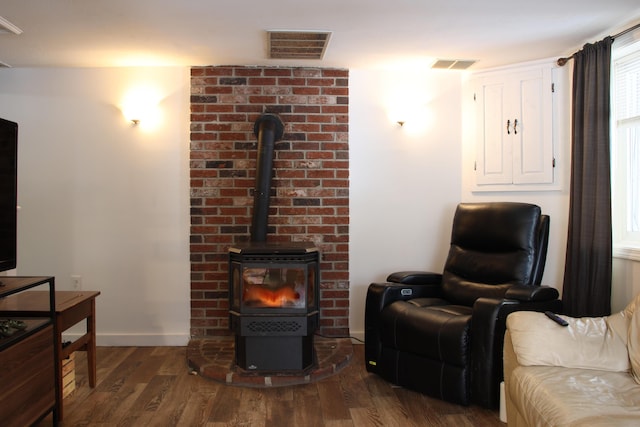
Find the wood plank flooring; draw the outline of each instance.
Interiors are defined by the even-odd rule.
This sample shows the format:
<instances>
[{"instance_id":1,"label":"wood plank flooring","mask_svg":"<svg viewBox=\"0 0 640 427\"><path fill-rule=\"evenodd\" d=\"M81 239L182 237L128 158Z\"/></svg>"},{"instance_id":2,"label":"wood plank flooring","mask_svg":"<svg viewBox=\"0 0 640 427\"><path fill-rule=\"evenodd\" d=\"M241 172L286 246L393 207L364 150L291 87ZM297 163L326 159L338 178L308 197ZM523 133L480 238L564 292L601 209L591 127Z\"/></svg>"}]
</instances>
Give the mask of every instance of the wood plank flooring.
<instances>
[{"instance_id":1,"label":"wood plank flooring","mask_svg":"<svg viewBox=\"0 0 640 427\"><path fill-rule=\"evenodd\" d=\"M64 400L64 419L61 426L132 426L289 427L331 427L356 426L388 427L433 426L452 427L471 426L478 427L505 426L499 419L498 411L491 411L474 406L464 407L447 403L401 388L395 387L364 369L363 345L354 345L354 356L351 364L337 374L317 383L268 389L229 386L190 374L186 362L186 349L182 347L97 347L97 385L95 389L89 389L85 356L83 352L76 352L76 391ZM52 425L51 416L39 423L38 427Z\"/></svg>"}]
</instances>

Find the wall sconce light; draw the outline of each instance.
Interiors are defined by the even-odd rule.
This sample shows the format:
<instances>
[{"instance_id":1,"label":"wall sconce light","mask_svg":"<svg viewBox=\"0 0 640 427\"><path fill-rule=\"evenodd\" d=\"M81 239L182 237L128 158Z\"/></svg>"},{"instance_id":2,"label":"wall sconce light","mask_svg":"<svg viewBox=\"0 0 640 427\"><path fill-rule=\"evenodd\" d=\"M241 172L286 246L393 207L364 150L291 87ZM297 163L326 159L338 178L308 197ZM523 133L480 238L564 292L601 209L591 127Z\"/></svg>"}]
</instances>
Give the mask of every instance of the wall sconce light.
<instances>
[{"instance_id":1,"label":"wall sconce light","mask_svg":"<svg viewBox=\"0 0 640 427\"><path fill-rule=\"evenodd\" d=\"M128 92L124 98L121 105L121 110L125 118L135 126L143 124L146 127L151 127L158 123L160 119L160 112L158 107L161 97L157 91L147 87L137 87Z\"/></svg>"},{"instance_id":2,"label":"wall sconce light","mask_svg":"<svg viewBox=\"0 0 640 427\"><path fill-rule=\"evenodd\" d=\"M389 119L391 123L395 123L402 128L408 123L413 121L415 116L415 111L411 108L413 108L413 100L400 99L396 99L387 110Z\"/></svg>"},{"instance_id":3,"label":"wall sconce light","mask_svg":"<svg viewBox=\"0 0 640 427\"><path fill-rule=\"evenodd\" d=\"M404 133L411 134L418 134L424 132L429 127L432 120L432 113L427 105L421 105L416 103L409 105L409 103L405 103L400 107L395 108L389 115L390 122L396 126Z\"/></svg>"}]
</instances>

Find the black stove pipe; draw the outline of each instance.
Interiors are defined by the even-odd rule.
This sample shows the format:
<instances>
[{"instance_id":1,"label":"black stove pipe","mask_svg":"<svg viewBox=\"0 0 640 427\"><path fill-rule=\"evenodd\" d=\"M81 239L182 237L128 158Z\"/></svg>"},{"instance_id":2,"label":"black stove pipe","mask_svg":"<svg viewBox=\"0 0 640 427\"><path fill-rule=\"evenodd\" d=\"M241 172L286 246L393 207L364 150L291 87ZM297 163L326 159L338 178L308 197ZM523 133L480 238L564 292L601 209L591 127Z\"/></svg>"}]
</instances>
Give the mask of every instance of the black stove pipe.
<instances>
[{"instance_id":1,"label":"black stove pipe","mask_svg":"<svg viewBox=\"0 0 640 427\"><path fill-rule=\"evenodd\" d=\"M255 185L253 213L251 231L251 242L258 242L262 243L266 242L268 223L268 216L272 174L273 168L273 154L275 142L282 138L284 130L284 125L278 116L274 114L266 113L257 119L254 125L254 133L258 139L258 148L256 170L256 181Z\"/></svg>"}]
</instances>

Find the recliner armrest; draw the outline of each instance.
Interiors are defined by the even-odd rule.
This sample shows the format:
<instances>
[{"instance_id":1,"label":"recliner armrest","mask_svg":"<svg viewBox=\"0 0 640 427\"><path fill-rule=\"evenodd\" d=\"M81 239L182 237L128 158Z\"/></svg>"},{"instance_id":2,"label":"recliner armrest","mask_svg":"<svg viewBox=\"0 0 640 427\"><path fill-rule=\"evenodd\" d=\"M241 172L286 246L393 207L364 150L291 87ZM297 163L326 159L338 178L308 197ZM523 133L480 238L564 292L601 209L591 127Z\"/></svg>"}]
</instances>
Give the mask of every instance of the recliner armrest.
<instances>
[{"instance_id":1,"label":"recliner armrest","mask_svg":"<svg viewBox=\"0 0 640 427\"><path fill-rule=\"evenodd\" d=\"M386 306L396 301L424 297L436 297L440 295L441 286L439 281L436 282L434 277L432 284L379 283L373 283L369 285L366 296L365 311L365 358L367 371L372 372L378 372L378 368L377 364L380 359L382 346L380 336L381 328L381 313Z\"/></svg>"},{"instance_id":2,"label":"recliner armrest","mask_svg":"<svg viewBox=\"0 0 640 427\"><path fill-rule=\"evenodd\" d=\"M440 282L434 282L433 284L391 283L374 283L370 284L367 292L366 303L366 310L372 313L381 311L386 306L395 301L426 297L437 297L440 293Z\"/></svg>"},{"instance_id":3,"label":"recliner armrest","mask_svg":"<svg viewBox=\"0 0 640 427\"><path fill-rule=\"evenodd\" d=\"M558 299L559 295L557 289L547 286L535 286L515 285L508 289L505 294L505 298L526 302L549 301Z\"/></svg>"},{"instance_id":4,"label":"recliner armrest","mask_svg":"<svg viewBox=\"0 0 640 427\"><path fill-rule=\"evenodd\" d=\"M399 272L395 272L391 274L387 277L387 281L389 282L407 284L437 284L441 283L442 278L442 274L432 272L422 271L401 271Z\"/></svg>"},{"instance_id":5,"label":"recliner armrest","mask_svg":"<svg viewBox=\"0 0 640 427\"><path fill-rule=\"evenodd\" d=\"M497 408L499 403L499 384L502 379L503 371L503 361L502 352L506 327L506 319L510 313L517 311L536 311L543 312L547 310L560 313L563 304L558 298L543 299L543 297L558 293L556 289L547 287L547 291L537 294L538 286L517 286L510 296L505 295L505 299L485 298L479 298L474 302L472 316L472 354L477 355L491 354L495 357L472 357L472 394L476 403L489 408Z\"/></svg>"}]
</instances>

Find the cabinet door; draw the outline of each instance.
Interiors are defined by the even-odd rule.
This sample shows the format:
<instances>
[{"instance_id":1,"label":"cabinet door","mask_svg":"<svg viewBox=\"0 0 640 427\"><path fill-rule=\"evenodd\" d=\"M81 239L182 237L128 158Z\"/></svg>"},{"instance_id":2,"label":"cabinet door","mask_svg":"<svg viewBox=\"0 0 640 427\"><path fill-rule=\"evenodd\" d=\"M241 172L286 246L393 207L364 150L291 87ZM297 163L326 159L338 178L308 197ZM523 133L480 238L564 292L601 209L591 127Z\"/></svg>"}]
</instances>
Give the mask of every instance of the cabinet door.
<instances>
[{"instance_id":1,"label":"cabinet door","mask_svg":"<svg viewBox=\"0 0 640 427\"><path fill-rule=\"evenodd\" d=\"M512 184L512 145L506 127L509 106L508 101L509 84L499 75L498 77L486 78L481 81L476 91L477 119L478 127L476 161L476 181L478 185L489 184Z\"/></svg>"},{"instance_id":2,"label":"cabinet door","mask_svg":"<svg viewBox=\"0 0 640 427\"><path fill-rule=\"evenodd\" d=\"M0 403L0 425L8 427L21 427L33 424L42 416L54 408L55 402L55 378L54 339L53 326L50 325L31 335L0 352Z\"/></svg>"},{"instance_id":3,"label":"cabinet door","mask_svg":"<svg viewBox=\"0 0 640 427\"><path fill-rule=\"evenodd\" d=\"M511 134L513 141L513 184L547 184L553 182L552 103L551 68L537 68L537 69L516 74L513 82L515 93L512 100L514 104L511 108L513 112Z\"/></svg>"},{"instance_id":4,"label":"cabinet door","mask_svg":"<svg viewBox=\"0 0 640 427\"><path fill-rule=\"evenodd\" d=\"M490 185L510 185L547 184L553 182L553 156L551 67L536 67L522 70L494 73L482 77L477 80L475 86L477 122L476 169L476 182L477 186ZM503 188L507 190L517 190L517 188Z\"/></svg>"}]
</instances>

